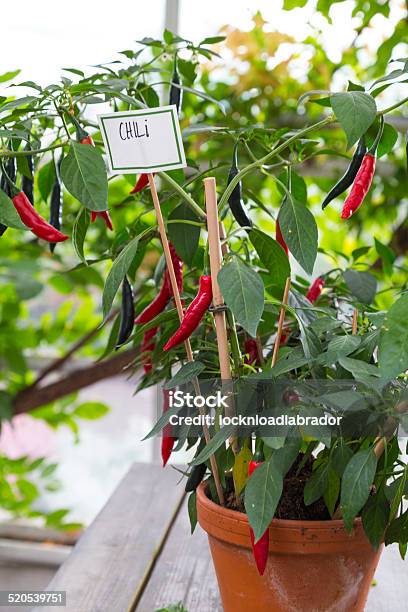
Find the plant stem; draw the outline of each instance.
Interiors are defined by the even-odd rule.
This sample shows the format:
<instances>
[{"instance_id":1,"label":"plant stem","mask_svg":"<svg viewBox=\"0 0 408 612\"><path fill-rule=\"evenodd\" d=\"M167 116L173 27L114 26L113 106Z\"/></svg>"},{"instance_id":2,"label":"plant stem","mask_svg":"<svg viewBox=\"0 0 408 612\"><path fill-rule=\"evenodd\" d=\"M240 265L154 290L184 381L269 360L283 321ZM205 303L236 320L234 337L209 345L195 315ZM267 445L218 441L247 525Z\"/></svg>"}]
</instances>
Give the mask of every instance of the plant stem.
<instances>
[{"instance_id":1,"label":"plant stem","mask_svg":"<svg viewBox=\"0 0 408 612\"><path fill-rule=\"evenodd\" d=\"M18 157L31 156L36 155L41 153L45 153L49 151L64 147L65 145L69 144L69 141L62 141L64 142L53 144L48 147L32 150L10 151L12 150L4 149L0 150L0 157L4 157L8 158L13 157Z\"/></svg>"},{"instance_id":2,"label":"plant stem","mask_svg":"<svg viewBox=\"0 0 408 612\"><path fill-rule=\"evenodd\" d=\"M408 102L408 95L407 97L385 109L381 110L377 112L377 115L384 115L389 113L403 105L404 103Z\"/></svg>"},{"instance_id":3,"label":"plant stem","mask_svg":"<svg viewBox=\"0 0 408 612\"><path fill-rule=\"evenodd\" d=\"M206 214L198 205L193 199L174 179L164 172L159 172L158 176L169 185L174 188L185 201L188 205L198 217L204 220L206 219Z\"/></svg>"},{"instance_id":4,"label":"plant stem","mask_svg":"<svg viewBox=\"0 0 408 612\"><path fill-rule=\"evenodd\" d=\"M238 172L238 173L229 184L219 201L219 209L222 210L232 193L235 187L247 173L266 164L268 161L279 154L291 144L301 137L314 130L335 122L335 116L330 116L310 126L308 126L298 131L295 135L291 137L264 156L250 164Z\"/></svg>"},{"instance_id":5,"label":"plant stem","mask_svg":"<svg viewBox=\"0 0 408 612\"><path fill-rule=\"evenodd\" d=\"M242 357L240 349L239 344L234 317L231 311L228 309L226 312L227 319L230 335L230 339L231 351L234 363L234 367L236 375L239 375L242 367Z\"/></svg>"}]
</instances>

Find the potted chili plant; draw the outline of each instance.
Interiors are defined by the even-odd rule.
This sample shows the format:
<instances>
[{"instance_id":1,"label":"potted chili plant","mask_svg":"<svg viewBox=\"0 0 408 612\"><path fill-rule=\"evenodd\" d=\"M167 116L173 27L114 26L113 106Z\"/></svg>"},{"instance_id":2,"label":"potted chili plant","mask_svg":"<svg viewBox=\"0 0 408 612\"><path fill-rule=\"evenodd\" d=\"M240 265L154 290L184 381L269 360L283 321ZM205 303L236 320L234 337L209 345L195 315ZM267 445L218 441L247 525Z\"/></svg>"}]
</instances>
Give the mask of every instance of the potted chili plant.
<instances>
[{"instance_id":1,"label":"potted chili plant","mask_svg":"<svg viewBox=\"0 0 408 612\"><path fill-rule=\"evenodd\" d=\"M275 179L283 197L275 225L275 238L257 227L255 206L252 215L244 207L241 180L254 164L238 171L237 152L245 143L235 142L227 187L219 202L223 264L218 270L207 201L207 238L194 258L187 284L182 288L181 259L191 217L177 220L181 233L173 232L172 261L187 308L177 324L174 309L165 310L173 295L166 268L161 292L151 305L141 299L136 338L144 336L142 355L146 373L143 385L166 380L163 389L163 413L148 436L161 432L163 465L178 448L194 449L194 456L186 473L190 518L207 532L225 610L363 610L383 544L398 543L403 557L406 551L408 515L402 504L408 492L408 469L398 437L399 425L406 425L407 401L403 378L408 362L406 346L408 299L404 284L394 287L395 303L386 311L376 303L377 281L370 262L348 261L346 267L329 269L311 282L292 272L289 252L307 273L312 274L317 252L317 230L312 214L301 200L304 181L292 170L294 155L291 145L301 136L303 131L278 141L266 157L284 156L285 172ZM362 127L353 140L360 140L349 169L323 203L323 207L351 186L340 216L345 220L358 211L373 181L377 149L383 135L384 116L380 112L372 137ZM204 410L210 393L202 388L225 393L213 410ZM228 341L218 328L226 324ZM184 400L199 397L201 403Z\"/></svg>"}]
</instances>

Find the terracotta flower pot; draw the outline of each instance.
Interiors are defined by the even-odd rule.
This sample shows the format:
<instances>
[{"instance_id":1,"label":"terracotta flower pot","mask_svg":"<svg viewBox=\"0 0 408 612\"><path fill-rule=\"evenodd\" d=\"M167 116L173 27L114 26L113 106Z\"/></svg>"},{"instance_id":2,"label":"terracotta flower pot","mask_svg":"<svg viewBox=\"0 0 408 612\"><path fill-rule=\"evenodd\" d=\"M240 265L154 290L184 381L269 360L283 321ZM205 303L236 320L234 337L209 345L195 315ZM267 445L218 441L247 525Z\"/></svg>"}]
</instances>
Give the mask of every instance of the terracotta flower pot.
<instances>
[{"instance_id":1,"label":"terracotta flower pot","mask_svg":"<svg viewBox=\"0 0 408 612\"><path fill-rule=\"evenodd\" d=\"M273 519L270 529L269 559L265 573L262 577L258 574L252 554L247 516L242 513L223 508L212 502L206 495L205 484L201 484L197 492L198 522L207 533L225 612L356 612L364 610L369 590L382 550L374 551L367 539L360 520L356 519L352 535L348 535L341 520L329 521L300 521Z\"/></svg>"}]
</instances>

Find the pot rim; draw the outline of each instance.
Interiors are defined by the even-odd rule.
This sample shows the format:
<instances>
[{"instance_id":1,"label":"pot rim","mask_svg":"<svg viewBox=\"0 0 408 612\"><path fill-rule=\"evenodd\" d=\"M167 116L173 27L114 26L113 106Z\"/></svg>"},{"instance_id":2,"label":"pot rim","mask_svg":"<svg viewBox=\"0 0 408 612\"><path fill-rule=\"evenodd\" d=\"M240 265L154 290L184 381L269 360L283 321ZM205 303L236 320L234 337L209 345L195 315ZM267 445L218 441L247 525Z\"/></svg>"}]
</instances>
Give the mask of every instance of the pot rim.
<instances>
[{"instance_id":1,"label":"pot rim","mask_svg":"<svg viewBox=\"0 0 408 612\"><path fill-rule=\"evenodd\" d=\"M345 530L343 519L309 520L285 519L274 518L271 522L270 527L292 528L319 529L324 530L331 529L338 529ZM249 523L247 514L242 512L226 508L212 501L207 495L208 485L204 480L197 489L197 500L208 510L219 514L227 519L231 519L235 521L248 524ZM357 517L354 522L354 527L361 524L361 517Z\"/></svg>"}]
</instances>

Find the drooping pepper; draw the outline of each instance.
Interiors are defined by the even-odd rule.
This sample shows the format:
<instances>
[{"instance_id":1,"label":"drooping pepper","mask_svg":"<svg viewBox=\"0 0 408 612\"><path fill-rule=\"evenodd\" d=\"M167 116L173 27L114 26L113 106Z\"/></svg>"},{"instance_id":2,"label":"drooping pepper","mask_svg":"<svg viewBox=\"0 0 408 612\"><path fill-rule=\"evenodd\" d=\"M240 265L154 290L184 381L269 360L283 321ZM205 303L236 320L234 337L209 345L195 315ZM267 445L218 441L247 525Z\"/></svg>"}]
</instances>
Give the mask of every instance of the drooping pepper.
<instances>
[{"instance_id":1,"label":"drooping pepper","mask_svg":"<svg viewBox=\"0 0 408 612\"><path fill-rule=\"evenodd\" d=\"M133 329L135 315L132 288L125 274L122 285L121 317L121 321L116 348L118 348L127 341L131 334Z\"/></svg>"},{"instance_id":2,"label":"drooping pepper","mask_svg":"<svg viewBox=\"0 0 408 612\"><path fill-rule=\"evenodd\" d=\"M6 193L7 186L7 182L3 174L2 175L0 181L0 189ZM8 228L5 224L1 223L0 224L0 237L5 233Z\"/></svg>"},{"instance_id":3,"label":"drooping pepper","mask_svg":"<svg viewBox=\"0 0 408 612\"><path fill-rule=\"evenodd\" d=\"M357 174L367 150L364 134L360 139L351 161L344 174L334 186L327 195L322 204L322 210L324 210L332 200L339 196L351 186Z\"/></svg>"},{"instance_id":4,"label":"drooping pepper","mask_svg":"<svg viewBox=\"0 0 408 612\"><path fill-rule=\"evenodd\" d=\"M173 294L171 286L170 277L166 268L162 285L160 291L154 299L138 316L135 321L136 324L145 324L151 321L156 316L162 312ZM178 256L173 245L169 243L171 257L179 291L182 291L183 283L183 261Z\"/></svg>"},{"instance_id":5,"label":"drooping pepper","mask_svg":"<svg viewBox=\"0 0 408 612\"><path fill-rule=\"evenodd\" d=\"M242 185L239 181L233 190L228 201L232 214L239 225L248 229L249 230L253 224L247 213L242 197ZM238 142L234 146L232 163L229 174L227 184L229 185L233 179L239 172L238 166L237 155Z\"/></svg>"},{"instance_id":6,"label":"drooping pepper","mask_svg":"<svg viewBox=\"0 0 408 612\"><path fill-rule=\"evenodd\" d=\"M317 277L310 286L306 294L306 298L312 303L314 303L319 297L325 285L325 279L322 277Z\"/></svg>"},{"instance_id":7,"label":"drooping pepper","mask_svg":"<svg viewBox=\"0 0 408 612\"><path fill-rule=\"evenodd\" d=\"M172 83L170 88L169 99L169 105L175 105L177 110L177 114L179 115L181 110L183 89L180 87L181 83L180 76L178 72L177 61L177 56L175 56L174 63L174 68L172 78Z\"/></svg>"},{"instance_id":8,"label":"drooping pepper","mask_svg":"<svg viewBox=\"0 0 408 612\"><path fill-rule=\"evenodd\" d=\"M212 302L212 285L211 276L205 275L200 277L199 290L196 296L188 307L182 320L179 328L175 333L168 341L163 348L165 352L180 344L188 338L189 338L199 324Z\"/></svg>"},{"instance_id":9,"label":"drooping pepper","mask_svg":"<svg viewBox=\"0 0 408 612\"><path fill-rule=\"evenodd\" d=\"M61 217L62 211L63 197L62 184L60 176L60 169L62 161L62 155L56 167L56 178L52 190L51 194L50 207L50 224L58 230L60 230L62 218ZM50 251L54 252L57 243L50 243Z\"/></svg>"},{"instance_id":10,"label":"drooping pepper","mask_svg":"<svg viewBox=\"0 0 408 612\"><path fill-rule=\"evenodd\" d=\"M288 247L283 237L280 226L279 220L277 220L276 223L276 240L284 250L286 254L287 256L289 252L289 251Z\"/></svg>"},{"instance_id":11,"label":"drooping pepper","mask_svg":"<svg viewBox=\"0 0 408 612\"><path fill-rule=\"evenodd\" d=\"M246 355L245 358L245 363L250 365L255 364L259 364L259 359L258 348L256 340L252 338L246 338L244 345L244 351Z\"/></svg>"},{"instance_id":12,"label":"drooping pepper","mask_svg":"<svg viewBox=\"0 0 408 612\"><path fill-rule=\"evenodd\" d=\"M26 177L28 176L23 175L22 180L22 190L26 195L30 202L34 205L34 195L33 191L34 183L33 179L34 175L34 164L33 157L30 155L26 156L26 160L27 164L31 177ZM30 141L28 141L25 150L30 150Z\"/></svg>"},{"instance_id":13,"label":"drooping pepper","mask_svg":"<svg viewBox=\"0 0 408 612\"><path fill-rule=\"evenodd\" d=\"M176 441L172 434L172 427L170 423L167 423L164 427L162 433L161 454L163 463L163 467L165 467L171 455L174 445ZM169 390L163 389L163 414L169 410Z\"/></svg>"},{"instance_id":14,"label":"drooping pepper","mask_svg":"<svg viewBox=\"0 0 408 612\"><path fill-rule=\"evenodd\" d=\"M69 237L65 235L48 223L34 208L23 191L19 190L4 170L4 167L3 170L9 185L11 193L11 198L15 208L23 224L31 230L36 236L49 242L55 243L65 241Z\"/></svg>"},{"instance_id":15,"label":"drooping pepper","mask_svg":"<svg viewBox=\"0 0 408 612\"><path fill-rule=\"evenodd\" d=\"M7 174L13 182L15 181L17 168L16 167L16 160L14 157L10 157L6 163L6 170ZM12 198L11 190L8 181L6 177L6 174L3 170L0 184L0 188L5 192L8 197ZM0 224L0 237L4 234L7 229L7 226L3 224ZM11 140L9 144L11 149L13 148Z\"/></svg>"},{"instance_id":16,"label":"drooping pepper","mask_svg":"<svg viewBox=\"0 0 408 612\"><path fill-rule=\"evenodd\" d=\"M259 540L255 544L254 532L250 526L250 535L252 548L255 561L258 571L261 576L264 574L268 559L269 547L269 527ZM254 456L248 467L248 476L250 477L257 468L265 461L262 452L257 451Z\"/></svg>"},{"instance_id":17,"label":"drooping pepper","mask_svg":"<svg viewBox=\"0 0 408 612\"><path fill-rule=\"evenodd\" d=\"M74 125L76 132L76 137L77 141L81 144L87 144L92 146L96 146L94 142L91 135L82 127L76 117L68 111L68 116Z\"/></svg>"},{"instance_id":18,"label":"drooping pepper","mask_svg":"<svg viewBox=\"0 0 408 612\"><path fill-rule=\"evenodd\" d=\"M348 219L354 214L361 205L371 186L375 172L376 160L376 153L378 145L382 135L384 122L383 117L381 115L381 125L374 142L368 153L365 154L360 167L358 171L351 190L344 203L341 215L341 219Z\"/></svg>"},{"instance_id":19,"label":"drooping pepper","mask_svg":"<svg viewBox=\"0 0 408 612\"><path fill-rule=\"evenodd\" d=\"M157 327L153 327L144 334L140 349L143 356L143 366L145 374L151 373L152 367L151 354L155 348L156 344L154 340L153 340L159 328Z\"/></svg>"},{"instance_id":20,"label":"drooping pepper","mask_svg":"<svg viewBox=\"0 0 408 612\"><path fill-rule=\"evenodd\" d=\"M104 221L106 226L109 230L113 230L113 226L109 211L91 211L91 223L94 223L98 217L102 218Z\"/></svg>"},{"instance_id":21,"label":"drooping pepper","mask_svg":"<svg viewBox=\"0 0 408 612\"><path fill-rule=\"evenodd\" d=\"M185 486L185 492L187 493L195 491L204 478L207 468L205 463L202 463L193 467L190 473Z\"/></svg>"},{"instance_id":22,"label":"drooping pepper","mask_svg":"<svg viewBox=\"0 0 408 612\"><path fill-rule=\"evenodd\" d=\"M144 173L142 173L139 177L135 185L130 192L130 194L134 194L138 193L144 189L149 183L148 174Z\"/></svg>"}]
</instances>

